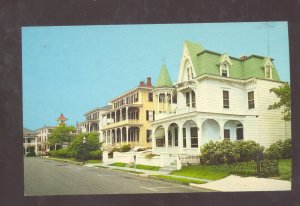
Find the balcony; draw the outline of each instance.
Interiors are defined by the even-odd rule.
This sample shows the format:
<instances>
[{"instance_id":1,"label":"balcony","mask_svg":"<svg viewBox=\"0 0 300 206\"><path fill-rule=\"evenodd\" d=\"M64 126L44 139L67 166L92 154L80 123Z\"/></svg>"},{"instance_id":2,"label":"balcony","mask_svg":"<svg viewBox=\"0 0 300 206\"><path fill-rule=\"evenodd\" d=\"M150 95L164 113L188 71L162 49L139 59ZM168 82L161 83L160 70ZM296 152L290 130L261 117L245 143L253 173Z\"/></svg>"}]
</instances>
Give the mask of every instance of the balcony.
<instances>
[{"instance_id":1,"label":"balcony","mask_svg":"<svg viewBox=\"0 0 300 206\"><path fill-rule=\"evenodd\" d=\"M176 110L176 114L183 114L192 112L196 111L196 108L192 107L186 107L184 108L178 109Z\"/></svg>"},{"instance_id":2,"label":"balcony","mask_svg":"<svg viewBox=\"0 0 300 206\"><path fill-rule=\"evenodd\" d=\"M109 124L105 125L103 125L103 129L109 129L117 127L128 126L133 126L131 125L137 126L141 125L141 121L140 120L130 119L126 119L128 120L124 120L117 122L113 122Z\"/></svg>"}]
</instances>

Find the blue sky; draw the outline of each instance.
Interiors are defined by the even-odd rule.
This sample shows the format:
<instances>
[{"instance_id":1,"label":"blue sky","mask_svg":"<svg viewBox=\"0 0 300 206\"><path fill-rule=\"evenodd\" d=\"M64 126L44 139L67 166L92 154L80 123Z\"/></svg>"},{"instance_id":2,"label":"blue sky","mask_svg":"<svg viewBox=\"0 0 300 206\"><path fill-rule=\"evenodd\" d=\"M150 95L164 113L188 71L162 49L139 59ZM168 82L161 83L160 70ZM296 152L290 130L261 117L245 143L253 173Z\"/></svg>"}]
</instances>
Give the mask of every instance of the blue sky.
<instances>
[{"instance_id":1,"label":"blue sky","mask_svg":"<svg viewBox=\"0 0 300 206\"><path fill-rule=\"evenodd\" d=\"M84 26L66 26L22 27L22 63L23 85L23 126L30 129L36 129L46 125L56 125L56 118L62 113L69 119L68 124L75 125L77 121L83 121L85 112L97 107L106 105L109 100L137 86L139 82L145 80L148 76L152 77L152 82L155 84L163 62L167 65L172 81L177 81L184 40L188 40L202 44L206 49L236 57L254 54L271 57L275 59L274 63L282 81L290 81L288 35L288 26L286 22L274 22L266 23L258 22L256 23L222 23L188 24L124 25Z\"/></svg>"}]
</instances>

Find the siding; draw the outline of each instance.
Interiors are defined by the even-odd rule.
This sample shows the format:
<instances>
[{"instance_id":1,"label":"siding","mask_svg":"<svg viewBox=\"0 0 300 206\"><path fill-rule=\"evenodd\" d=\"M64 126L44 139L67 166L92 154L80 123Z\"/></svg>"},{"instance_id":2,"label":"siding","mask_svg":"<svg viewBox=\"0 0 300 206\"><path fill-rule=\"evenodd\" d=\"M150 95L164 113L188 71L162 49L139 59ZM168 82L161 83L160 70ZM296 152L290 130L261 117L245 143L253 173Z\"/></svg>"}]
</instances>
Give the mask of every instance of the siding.
<instances>
[{"instance_id":1,"label":"siding","mask_svg":"<svg viewBox=\"0 0 300 206\"><path fill-rule=\"evenodd\" d=\"M281 119L283 116L280 109L276 110L268 110L269 105L273 104L274 102L278 101L278 100L274 93L270 93L269 90L274 87L277 87L281 85L281 83L269 81L257 80L257 93L258 111L259 115L258 119L259 123L259 135L258 139L261 144L267 147L271 144L275 142L280 139L291 138L290 133L290 128L287 122L287 126L285 129L285 121ZM287 136L285 135L287 132Z\"/></svg>"}]
</instances>

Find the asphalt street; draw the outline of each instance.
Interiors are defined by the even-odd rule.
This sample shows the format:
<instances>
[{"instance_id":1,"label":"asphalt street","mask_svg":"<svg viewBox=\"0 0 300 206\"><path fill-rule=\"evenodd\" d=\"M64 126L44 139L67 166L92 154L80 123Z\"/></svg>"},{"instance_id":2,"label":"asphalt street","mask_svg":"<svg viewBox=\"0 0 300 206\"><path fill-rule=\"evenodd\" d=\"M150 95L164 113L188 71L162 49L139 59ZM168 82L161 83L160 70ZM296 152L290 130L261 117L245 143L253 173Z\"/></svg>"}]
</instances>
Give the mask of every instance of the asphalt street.
<instances>
[{"instance_id":1,"label":"asphalt street","mask_svg":"<svg viewBox=\"0 0 300 206\"><path fill-rule=\"evenodd\" d=\"M126 194L149 193L180 193L203 192L209 191L203 189L157 180L150 179L146 177L140 177L135 174L131 174L123 171L115 171L104 168L88 167L55 161L37 157L28 157L24 159L24 177L25 195L29 196L48 195L67 195L90 194Z\"/></svg>"}]
</instances>

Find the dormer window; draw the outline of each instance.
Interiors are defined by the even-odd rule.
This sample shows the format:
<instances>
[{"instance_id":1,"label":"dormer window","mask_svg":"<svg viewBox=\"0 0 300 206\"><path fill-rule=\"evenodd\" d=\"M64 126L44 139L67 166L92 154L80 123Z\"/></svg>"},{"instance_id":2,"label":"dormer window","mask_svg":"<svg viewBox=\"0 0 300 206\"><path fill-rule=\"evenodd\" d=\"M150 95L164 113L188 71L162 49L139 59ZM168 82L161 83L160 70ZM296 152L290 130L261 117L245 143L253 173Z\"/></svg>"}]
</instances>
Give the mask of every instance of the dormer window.
<instances>
[{"instance_id":1,"label":"dormer window","mask_svg":"<svg viewBox=\"0 0 300 206\"><path fill-rule=\"evenodd\" d=\"M267 79L272 79L272 72L273 66L272 62L270 58L266 58L264 59L265 63L264 62L265 77Z\"/></svg>"},{"instance_id":2,"label":"dormer window","mask_svg":"<svg viewBox=\"0 0 300 206\"><path fill-rule=\"evenodd\" d=\"M229 68L232 64L232 63L228 55L227 54L223 54L220 58L220 63L219 61L220 69L220 76L224 77L228 77L230 76L229 69Z\"/></svg>"},{"instance_id":3,"label":"dormer window","mask_svg":"<svg viewBox=\"0 0 300 206\"><path fill-rule=\"evenodd\" d=\"M227 62L224 62L226 63L222 63L220 66L221 74L221 76L225 77L229 77L229 66Z\"/></svg>"},{"instance_id":4,"label":"dormer window","mask_svg":"<svg viewBox=\"0 0 300 206\"><path fill-rule=\"evenodd\" d=\"M270 79L272 79L272 67L270 65L266 65L265 70L265 78Z\"/></svg>"}]
</instances>

